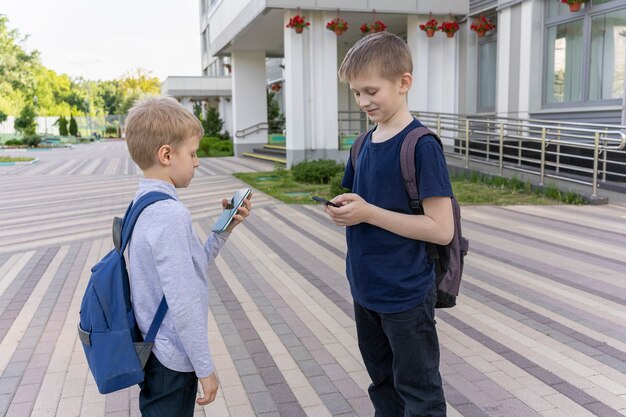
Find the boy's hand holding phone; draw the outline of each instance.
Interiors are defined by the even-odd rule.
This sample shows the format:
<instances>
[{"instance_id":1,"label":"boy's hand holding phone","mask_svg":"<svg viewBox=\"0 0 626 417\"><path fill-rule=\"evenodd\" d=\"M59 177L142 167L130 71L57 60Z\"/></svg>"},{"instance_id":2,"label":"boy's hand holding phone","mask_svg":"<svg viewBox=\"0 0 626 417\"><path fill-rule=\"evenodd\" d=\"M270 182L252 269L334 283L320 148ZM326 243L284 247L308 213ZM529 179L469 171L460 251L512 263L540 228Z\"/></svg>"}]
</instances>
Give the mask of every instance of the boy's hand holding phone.
<instances>
[{"instance_id":1,"label":"boy's hand holding phone","mask_svg":"<svg viewBox=\"0 0 626 417\"><path fill-rule=\"evenodd\" d=\"M251 201L252 194L250 189L246 188L236 191L232 199L230 200L223 198L222 203L223 211L213 226L211 231L218 233L223 232L227 232L229 233L249 215L252 208L250 199Z\"/></svg>"},{"instance_id":2,"label":"boy's hand holding phone","mask_svg":"<svg viewBox=\"0 0 626 417\"><path fill-rule=\"evenodd\" d=\"M353 193L346 193L335 197L334 200L338 203L327 204L325 210L326 212L334 223L339 226L352 226L364 222L371 223L369 219L372 214L372 208L374 207L358 195ZM343 210L336 210L330 207L340 208Z\"/></svg>"},{"instance_id":3,"label":"boy's hand holding phone","mask_svg":"<svg viewBox=\"0 0 626 417\"><path fill-rule=\"evenodd\" d=\"M330 206L338 208L341 206L339 205L338 205L324 198L317 196L312 196L312 199L317 202L325 204L326 206Z\"/></svg>"}]
</instances>

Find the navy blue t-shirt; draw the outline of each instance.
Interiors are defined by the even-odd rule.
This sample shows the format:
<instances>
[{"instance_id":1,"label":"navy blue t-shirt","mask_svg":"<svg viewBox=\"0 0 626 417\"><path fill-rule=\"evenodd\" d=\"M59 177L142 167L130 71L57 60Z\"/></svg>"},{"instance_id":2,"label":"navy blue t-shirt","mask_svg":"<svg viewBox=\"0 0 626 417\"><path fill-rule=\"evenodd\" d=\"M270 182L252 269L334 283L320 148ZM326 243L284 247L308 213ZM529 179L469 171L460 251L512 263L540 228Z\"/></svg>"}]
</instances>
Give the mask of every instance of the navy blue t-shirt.
<instances>
[{"instance_id":1,"label":"navy blue t-shirt","mask_svg":"<svg viewBox=\"0 0 626 417\"><path fill-rule=\"evenodd\" d=\"M354 301L369 309L381 313L394 313L408 310L423 302L435 279L434 265L428 256L424 242L404 237L367 223L346 227L347 251L346 270ZM422 125L416 119L393 138L380 143L372 143L370 133L365 139L356 162L356 174L349 158L342 182L343 187L350 189L368 202L384 209L412 215L409 205L409 198L404 187L400 164L400 153L402 141L409 131ZM421 200L431 197L452 197L453 195L444 155L437 141L431 135L420 139L416 147L416 173Z\"/></svg>"}]
</instances>

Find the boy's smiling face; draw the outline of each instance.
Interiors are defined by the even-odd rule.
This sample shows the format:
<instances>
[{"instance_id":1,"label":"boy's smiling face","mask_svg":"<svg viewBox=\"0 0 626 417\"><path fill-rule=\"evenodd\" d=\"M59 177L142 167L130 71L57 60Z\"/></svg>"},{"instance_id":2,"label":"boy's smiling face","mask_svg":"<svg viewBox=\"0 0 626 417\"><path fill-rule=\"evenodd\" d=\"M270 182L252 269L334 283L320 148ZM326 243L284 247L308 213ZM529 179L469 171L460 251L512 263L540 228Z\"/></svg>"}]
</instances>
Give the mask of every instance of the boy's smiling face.
<instances>
[{"instance_id":1,"label":"boy's smiling face","mask_svg":"<svg viewBox=\"0 0 626 417\"><path fill-rule=\"evenodd\" d=\"M411 78L410 74L406 74L400 77L395 81L389 80L373 73L373 71L359 73L356 77L349 80L349 86L355 97L356 102L359 106L367 115L371 121L383 125L393 120L406 105L406 95L411 83Z\"/></svg>"}]
</instances>

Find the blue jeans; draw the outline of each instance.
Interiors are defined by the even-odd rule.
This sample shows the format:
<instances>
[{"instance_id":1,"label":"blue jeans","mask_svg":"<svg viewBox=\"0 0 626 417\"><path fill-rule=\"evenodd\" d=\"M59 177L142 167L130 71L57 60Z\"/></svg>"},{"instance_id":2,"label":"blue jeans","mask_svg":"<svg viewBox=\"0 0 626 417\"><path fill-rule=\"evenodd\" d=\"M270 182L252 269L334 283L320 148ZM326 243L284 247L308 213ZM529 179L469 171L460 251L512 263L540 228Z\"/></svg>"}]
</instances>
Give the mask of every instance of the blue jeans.
<instances>
[{"instance_id":1,"label":"blue jeans","mask_svg":"<svg viewBox=\"0 0 626 417\"><path fill-rule=\"evenodd\" d=\"M193 417L198 384L198 380L194 372L180 372L169 369L162 365L152 353L145 366L145 377L144 382L140 384L139 408L143 417Z\"/></svg>"},{"instance_id":2,"label":"blue jeans","mask_svg":"<svg viewBox=\"0 0 626 417\"><path fill-rule=\"evenodd\" d=\"M446 406L439 369L440 352L434 317L434 306L436 299L436 290L434 286L424 303L406 311L390 314L381 314L368 309L355 302L354 307L359 346L366 368L372 381L368 391L375 410L375 417L446 417Z\"/></svg>"}]
</instances>

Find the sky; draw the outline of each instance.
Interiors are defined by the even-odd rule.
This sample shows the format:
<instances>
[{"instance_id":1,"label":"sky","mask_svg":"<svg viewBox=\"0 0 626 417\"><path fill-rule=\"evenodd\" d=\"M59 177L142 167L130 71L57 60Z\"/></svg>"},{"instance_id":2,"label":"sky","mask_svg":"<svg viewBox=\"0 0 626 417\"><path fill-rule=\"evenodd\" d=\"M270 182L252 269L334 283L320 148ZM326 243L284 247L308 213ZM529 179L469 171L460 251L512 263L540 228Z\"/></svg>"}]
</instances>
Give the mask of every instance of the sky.
<instances>
[{"instance_id":1,"label":"sky","mask_svg":"<svg viewBox=\"0 0 626 417\"><path fill-rule=\"evenodd\" d=\"M115 79L137 69L147 70L162 81L169 75L201 75L201 64L199 6L199 0L109 0L105 1L83 0L0 0L0 14L7 15L9 29L17 29L21 35L30 35L23 45L28 51L35 49L39 51L44 65L58 73L65 73L73 77L82 76L88 79Z\"/></svg>"}]
</instances>

